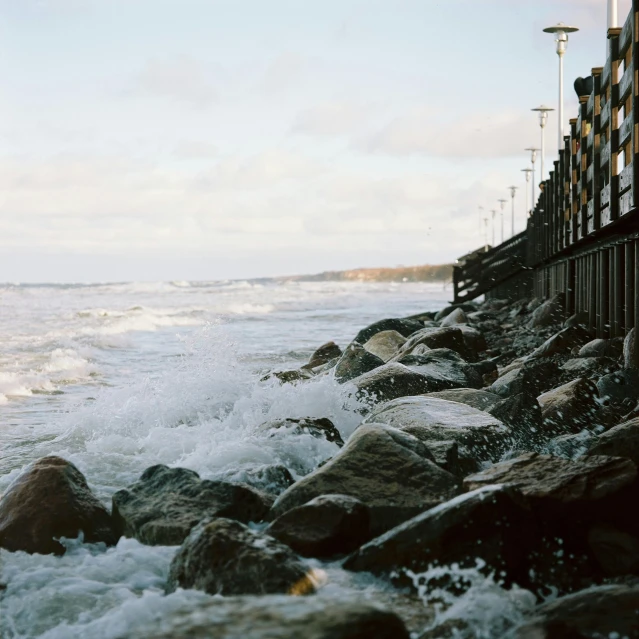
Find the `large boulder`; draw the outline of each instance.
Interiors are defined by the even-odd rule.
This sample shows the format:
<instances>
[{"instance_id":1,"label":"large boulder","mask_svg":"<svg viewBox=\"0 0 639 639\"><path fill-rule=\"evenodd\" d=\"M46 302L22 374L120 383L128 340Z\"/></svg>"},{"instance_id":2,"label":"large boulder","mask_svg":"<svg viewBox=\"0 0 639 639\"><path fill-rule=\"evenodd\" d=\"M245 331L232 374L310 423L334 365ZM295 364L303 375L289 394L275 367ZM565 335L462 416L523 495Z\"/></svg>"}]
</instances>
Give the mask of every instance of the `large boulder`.
<instances>
[{"instance_id":1,"label":"large boulder","mask_svg":"<svg viewBox=\"0 0 639 639\"><path fill-rule=\"evenodd\" d=\"M356 336L354 341L363 345L375 335L383 331L395 331L399 333L404 337L408 337L423 328L423 323L414 319L390 318L376 322L360 331Z\"/></svg>"},{"instance_id":2,"label":"large boulder","mask_svg":"<svg viewBox=\"0 0 639 639\"><path fill-rule=\"evenodd\" d=\"M565 377L594 377L609 372L615 368L615 363L613 359L606 357L579 357L567 360L561 367Z\"/></svg>"},{"instance_id":3,"label":"large boulder","mask_svg":"<svg viewBox=\"0 0 639 639\"><path fill-rule=\"evenodd\" d=\"M457 352L446 348L438 348L418 353L421 344L410 354L399 357L397 361L429 379L430 387L428 392L432 392L454 388L470 387L477 388L482 386L482 381L480 373L476 371L472 364L468 364Z\"/></svg>"},{"instance_id":4,"label":"large boulder","mask_svg":"<svg viewBox=\"0 0 639 639\"><path fill-rule=\"evenodd\" d=\"M488 390L502 397L507 397L525 392L536 396L552 388L559 379L561 373L556 363L551 360L532 360L506 368L497 380L490 386Z\"/></svg>"},{"instance_id":5,"label":"large boulder","mask_svg":"<svg viewBox=\"0 0 639 639\"><path fill-rule=\"evenodd\" d=\"M466 314L463 309L458 307L450 313L441 321L440 326L444 327L453 326L460 324L467 324L469 320Z\"/></svg>"},{"instance_id":6,"label":"large boulder","mask_svg":"<svg viewBox=\"0 0 639 639\"><path fill-rule=\"evenodd\" d=\"M348 558L344 565L345 569L392 575L401 583L410 584L410 580L403 578L404 571L410 570L416 573L427 570L432 564L447 565L457 564L462 567L475 567L478 561L484 562L490 572L497 572L509 581L525 582L528 569L527 554L535 537L534 524L527 506L515 489L502 486L489 486L463 495L420 514L366 544Z\"/></svg>"},{"instance_id":7,"label":"large boulder","mask_svg":"<svg viewBox=\"0 0 639 639\"><path fill-rule=\"evenodd\" d=\"M477 307L475 304L468 302L470 303L463 303L451 305L442 309L434 315L434 320L439 322L458 309L462 310L466 313L470 313L477 312Z\"/></svg>"},{"instance_id":8,"label":"large boulder","mask_svg":"<svg viewBox=\"0 0 639 639\"><path fill-rule=\"evenodd\" d=\"M370 539L370 516L368 507L354 497L343 495L322 495L300 506L289 510L272 522L265 532L286 544L302 556L326 558L349 553L356 549Z\"/></svg>"},{"instance_id":9,"label":"large boulder","mask_svg":"<svg viewBox=\"0 0 639 639\"><path fill-rule=\"evenodd\" d=\"M627 368L622 370L613 372L603 376L597 381L597 387L599 396L605 401L615 406L628 405L628 407L632 406L639 398L639 369L635 368Z\"/></svg>"},{"instance_id":10,"label":"large boulder","mask_svg":"<svg viewBox=\"0 0 639 639\"><path fill-rule=\"evenodd\" d=\"M174 592L178 587L200 590L212 595L228 596L250 594L305 594L314 592L313 575L305 564L301 563L289 547L269 536L252 530L240 522L223 518L219 518L203 522L192 530L172 560L167 583L167 592Z\"/></svg>"},{"instance_id":11,"label":"large boulder","mask_svg":"<svg viewBox=\"0 0 639 639\"><path fill-rule=\"evenodd\" d=\"M639 639L639 624L637 620L639 612L639 586L605 585L570 594L541 605L536 609L532 619L507 633L502 639L559 639L614 638Z\"/></svg>"},{"instance_id":12,"label":"large boulder","mask_svg":"<svg viewBox=\"0 0 639 639\"><path fill-rule=\"evenodd\" d=\"M545 302L535 309L533 313L529 324L531 328L541 328L561 322L564 314L565 296L562 294L558 294Z\"/></svg>"},{"instance_id":13,"label":"large boulder","mask_svg":"<svg viewBox=\"0 0 639 639\"><path fill-rule=\"evenodd\" d=\"M400 348L407 340L398 332L393 330L378 332L364 344L364 348L369 352L377 356L386 363L396 355Z\"/></svg>"},{"instance_id":14,"label":"large boulder","mask_svg":"<svg viewBox=\"0 0 639 639\"><path fill-rule=\"evenodd\" d=\"M353 342L346 349L344 353L337 363L335 369L335 377L339 383L344 383L378 367L384 365L384 360L369 352L360 344Z\"/></svg>"},{"instance_id":15,"label":"large boulder","mask_svg":"<svg viewBox=\"0 0 639 639\"><path fill-rule=\"evenodd\" d=\"M169 468L163 465L157 465L146 469L137 482L113 495L113 517L123 535L136 538L142 543L150 545L180 545L195 525L204 519L216 517L224 517L245 522L262 520L272 504L271 497L246 485L221 481L201 480L196 472L182 468Z\"/></svg>"},{"instance_id":16,"label":"large boulder","mask_svg":"<svg viewBox=\"0 0 639 639\"><path fill-rule=\"evenodd\" d=\"M489 391L471 388L461 388L457 389L452 389L428 393L428 397L461 403L483 411L488 411L494 406L503 401L501 397Z\"/></svg>"},{"instance_id":17,"label":"large boulder","mask_svg":"<svg viewBox=\"0 0 639 639\"><path fill-rule=\"evenodd\" d=\"M598 338L590 341L585 344L579 349L578 354L579 357L604 357L617 358L623 354L623 340L619 338L607 339L602 339Z\"/></svg>"},{"instance_id":18,"label":"large boulder","mask_svg":"<svg viewBox=\"0 0 639 639\"><path fill-rule=\"evenodd\" d=\"M329 418L303 418L299 419L291 418L274 420L261 424L258 429L269 433L273 436L284 436L308 434L319 439L325 439L330 442L336 443L340 448L344 443L340 433Z\"/></svg>"},{"instance_id":19,"label":"large boulder","mask_svg":"<svg viewBox=\"0 0 639 639\"><path fill-rule=\"evenodd\" d=\"M400 349L400 356L411 354L417 346L424 345L431 349L439 349L444 348L449 349L458 353L463 357L467 357L468 353L468 349L464 340L463 333L458 327L443 327L439 328L424 328L412 335Z\"/></svg>"},{"instance_id":20,"label":"large boulder","mask_svg":"<svg viewBox=\"0 0 639 639\"><path fill-rule=\"evenodd\" d=\"M294 479L287 467L281 464L267 464L246 468L239 468L231 471L227 471L223 479L232 483L238 483L245 484L269 495L277 496L287 488L294 483Z\"/></svg>"},{"instance_id":21,"label":"large boulder","mask_svg":"<svg viewBox=\"0 0 639 639\"><path fill-rule=\"evenodd\" d=\"M359 394L368 397L377 402L385 402L396 398L425 393L433 389L428 378L399 363L393 362L377 368L351 381L358 389Z\"/></svg>"},{"instance_id":22,"label":"large boulder","mask_svg":"<svg viewBox=\"0 0 639 639\"><path fill-rule=\"evenodd\" d=\"M278 497L271 511L270 519L277 518L293 508L300 506L321 495L342 494L357 498L370 508L371 535L378 534L422 511L458 494L459 479L436 465L427 446L411 435L382 424L368 423L358 428L341 451L325 464L300 480Z\"/></svg>"},{"instance_id":23,"label":"large boulder","mask_svg":"<svg viewBox=\"0 0 639 639\"><path fill-rule=\"evenodd\" d=\"M535 450L544 443L542 427L543 421L541 409L536 397L525 391L502 400L485 409L489 413L511 429L513 436L513 444L516 449Z\"/></svg>"},{"instance_id":24,"label":"large boulder","mask_svg":"<svg viewBox=\"0 0 639 639\"><path fill-rule=\"evenodd\" d=\"M578 432L586 428L592 427L596 421L596 415L599 407L597 386L591 380L584 378L579 378L543 394L537 398L541 408L544 428L547 432L558 433Z\"/></svg>"},{"instance_id":25,"label":"large boulder","mask_svg":"<svg viewBox=\"0 0 639 639\"><path fill-rule=\"evenodd\" d=\"M625 339L623 347L624 368L639 368L639 341L637 338L637 328L635 327L629 331Z\"/></svg>"},{"instance_id":26,"label":"large boulder","mask_svg":"<svg viewBox=\"0 0 639 639\"><path fill-rule=\"evenodd\" d=\"M481 461L491 460L497 461L512 443L512 435L502 422L489 414L464 404L426 396L396 399L374 409L365 421L385 423L413 435L427 444L439 441L454 441L458 443L462 456Z\"/></svg>"},{"instance_id":27,"label":"large boulder","mask_svg":"<svg viewBox=\"0 0 639 639\"><path fill-rule=\"evenodd\" d=\"M311 369L316 368L340 357L343 353L340 347L335 342L331 341L319 347L311 356L308 363L301 368L306 369Z\"/></svg>"},{"instance_id":28,"label":"large boulder","mask_svg":"<svg viewBox=\"0 0 639 639\"><path fill-rule=\"evenodd\" d=\"M533 351L529 356L530 359L549 357L559 354L568 353L574 348L582 345L590 339L591 334L585 327L579 326L569 327L565 328L550 337L542 344Z\"/></svg>"},{"instance_id":29,"label":"large boulder","mask_svg":"<svg viewBox=\"0 0 639 639\"><path fill-rule=\"evenodd\" d=\"M62 538L76 538L82 533L85 542L95 543L102 542L112 546L117 542L119 535L107 510L91 491L83 474L71 463L59 457L49 456L40 459L28 466L25 471L14 480L0 498L0 547L12 551L63 555L66 549L58 540Z\"/></svg>"},{"instance_id":30,"label":"large boulder","mask_svg":"<svg viewBox=\"0 0 639 639\"><path fill-rule=\"evenodd\" d=\"M639 466L639 417L627 422L620 424L601 434L594 442L589 449L588 453L592 455L604 455L622 457L632 460L635 464Z\"/></svg>"},{"instance_id":31,"label":"large boulder","mask_svg":"<svg viewBox=\"0 0 639 639\"><path fill-rule=\"evenodd\" d=\"M478 353L484 352L487 348L486 340L483 334L478 329L465 324L456 324L455 327L462 331L464 341L467 347L467 352Z\"/></svg>"},{"instance_id":32,"label":"large boulder","mask_svg":"<svg viewBox=\"0 0 639 639\"><path fill-rule=\"evenodd\" d=\"M409 639L409 634L400 617L369 602L335 597L292 597L284 595L264 595L258 597L254 596L213 598L191 600L178 610L172 610L171 614L150 615L148 619L136 624L136 620L128 622L127 639L265 639Z\"/></svg>"}]
</instances>

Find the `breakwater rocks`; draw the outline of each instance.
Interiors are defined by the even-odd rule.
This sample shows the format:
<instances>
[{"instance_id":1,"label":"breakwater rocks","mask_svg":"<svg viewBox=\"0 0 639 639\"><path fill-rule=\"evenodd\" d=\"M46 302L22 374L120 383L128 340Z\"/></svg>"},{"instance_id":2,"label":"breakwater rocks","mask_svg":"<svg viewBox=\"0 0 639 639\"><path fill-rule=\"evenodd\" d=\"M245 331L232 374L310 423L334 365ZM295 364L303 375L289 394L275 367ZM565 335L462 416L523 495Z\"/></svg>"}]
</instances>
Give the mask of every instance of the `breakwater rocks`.
<instances>
[{"instance_id":1,"label":"breakwater rocks","mask_svg":"<svg viewBox=\"0 0 639 639\"><path fill-rule=\"evenodd\" d=\"M348 438L329 418L288 418L263 423L257 430L267 437L311 436L334 444L335 455L301 478L284 466L259 466L244 473L245 482L203 479L191 470L158 465L147 469L135 483L114 493L110 511L93 495L84 476L73 464L57 457L42 458L27 468L0 498L0 547L12 552L63 554L60 538L84 535L84 541L115 545L121 536L136 538L141 544L177 546L165 590L194 589L224 598L203 600L143 636L306 637L392 638L475 637L470 618L438 614L430 627L412 625L405 605L387 611L364 600L348 602L318 594L327 576L321 567L338 566L352 574L371 573L407 598L419 594L412 605L425 606L431 586L444 613L473 584L457 575L473 570L494 580L502 589L525 589L534 602L515 620L506 619L496 637L526 638L583 637L639 637L639 349L634 330L624 339L597 339L577 316L564 320L562 298L465 304L408 318L385 318L359 331L351 344L320 346L301 369L269 372L259 383L304 385L329 376L340 393L358 397L362 422Z\"/></svg>"}]
</instances>

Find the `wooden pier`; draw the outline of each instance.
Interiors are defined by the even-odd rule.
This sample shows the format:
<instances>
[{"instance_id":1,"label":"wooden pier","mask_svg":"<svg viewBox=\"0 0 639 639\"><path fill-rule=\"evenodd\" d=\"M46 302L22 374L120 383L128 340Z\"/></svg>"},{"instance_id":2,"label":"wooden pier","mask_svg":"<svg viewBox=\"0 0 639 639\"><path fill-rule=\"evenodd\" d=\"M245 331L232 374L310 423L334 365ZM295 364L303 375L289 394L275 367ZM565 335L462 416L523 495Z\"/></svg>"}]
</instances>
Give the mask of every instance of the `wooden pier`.
<instances>
[{"instance_id":1,"label":"wooden pier","mask_svg":"<svg viewBox=\"0 0 639 639\"><path fill-rule=\"evenodd\" d=\"M529 218L526 231L495 247L477 251L459 259L454 271L455 303L479 297L515 299L532 296L544 299L562 292L565 296L567 317L579 312L600 338L623 336L639 322L639 0L634 1L623 28L609 29L609 56L605 66L592 69L593 89L591 95L581 97L578 116L570 121L570 132L547 180L540 185L541 194Z\"/></svg>"}]
</instances>

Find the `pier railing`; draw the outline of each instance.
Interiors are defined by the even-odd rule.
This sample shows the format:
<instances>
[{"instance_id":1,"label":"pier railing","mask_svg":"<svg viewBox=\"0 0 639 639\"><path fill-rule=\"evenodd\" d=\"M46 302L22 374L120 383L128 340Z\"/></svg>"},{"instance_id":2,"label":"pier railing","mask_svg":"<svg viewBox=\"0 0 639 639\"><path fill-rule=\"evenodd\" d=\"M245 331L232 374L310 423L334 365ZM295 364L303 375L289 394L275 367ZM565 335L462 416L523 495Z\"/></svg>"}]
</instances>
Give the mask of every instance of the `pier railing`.
<instances>
[{"instance_id":1,"label":"pier railing","mask_svg":"<svg viewBox=\"0 0 639 639\"><path fill-rule=\"evenodd\" d=\"M529 291L542 299L562 292L566 296L566 314L582 313L601 337L621 336L637 324L639 315L639 0L633 0L632 8L622 28L608 29L609 55L604 66L592 69L593 89L590 95L580 97L579 113L570 122L570 131L547 179L540 186L541 194L530 215L525 232L500 245L470 259L460 259L455 272L455 301L460 302L481 296L516 298Z\"/></svg>"}]
</instances>

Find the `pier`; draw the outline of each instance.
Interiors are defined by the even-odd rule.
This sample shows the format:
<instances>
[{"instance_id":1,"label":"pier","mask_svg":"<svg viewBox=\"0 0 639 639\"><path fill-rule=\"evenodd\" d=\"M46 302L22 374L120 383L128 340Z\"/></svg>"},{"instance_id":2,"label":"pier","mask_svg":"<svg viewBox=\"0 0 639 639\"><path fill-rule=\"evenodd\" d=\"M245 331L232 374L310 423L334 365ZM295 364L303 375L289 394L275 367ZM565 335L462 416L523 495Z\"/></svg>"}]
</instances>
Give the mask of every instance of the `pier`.
<instances>
[{"instance_id":1,"label":"pier","mask_svg":"<svg viewBox=\"0 0 639 639\"><path fill-rule=\"evenodd\" d=\"M609 54L604 66L592 69L592 93L580 97L578 116L570 120L570 134L563 137L563 145L547 179L540 184L540 195L529 215L526 230L497 246L483 248L458 259L454 272L454 302L459 303L479 297L513 299L529 297L545 298L564 294L566 318L577 313L602 338L625 336L638 323L639 315L639 0L634 0L630 12L622 28L608 28Z\"/></svg>"}]
</instances>

